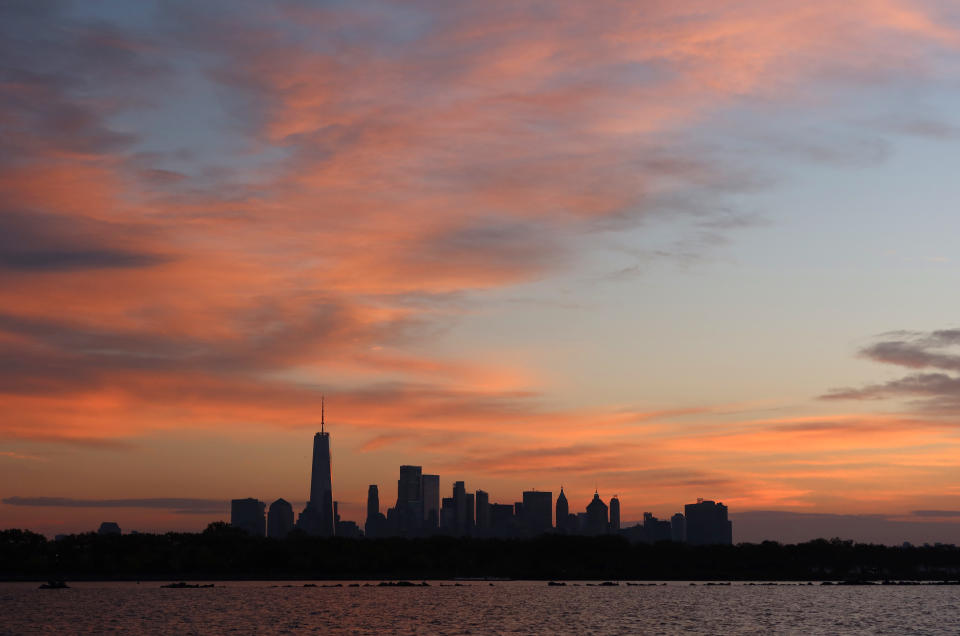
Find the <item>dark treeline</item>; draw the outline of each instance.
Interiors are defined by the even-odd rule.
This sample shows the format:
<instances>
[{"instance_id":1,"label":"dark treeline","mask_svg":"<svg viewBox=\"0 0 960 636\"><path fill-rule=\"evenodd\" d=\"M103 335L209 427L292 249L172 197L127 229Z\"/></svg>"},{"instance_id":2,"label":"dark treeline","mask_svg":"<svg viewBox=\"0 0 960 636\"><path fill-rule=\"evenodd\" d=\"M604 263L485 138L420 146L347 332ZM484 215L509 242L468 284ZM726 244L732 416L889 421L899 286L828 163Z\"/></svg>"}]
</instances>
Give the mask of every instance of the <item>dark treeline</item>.
<instances>
[{"instance_id":1,"label":"dark treeline","mask_svg":"<svg viewBox=\"0 0 960 636\"><path fill-rule=\"evenodd\" d=\"M297 532L283 540L250 537L226 524L215 523L202 533L135 534L103 536L92 533L67 536L56 542L26 530L0 531L0 580L156 579L446 579L460 577L497 577L523 579L712 580L841 580L862 579L941 580L960 578L960 548L952 546L896 547L823 539L795 545L783 545L773 542L727 546L692 546L668 542L655 544L631 543L618 536L593 537L548 535L533 539L478 539L446 537L372 540L310 537Z\"/></svg>"}]
</instances>

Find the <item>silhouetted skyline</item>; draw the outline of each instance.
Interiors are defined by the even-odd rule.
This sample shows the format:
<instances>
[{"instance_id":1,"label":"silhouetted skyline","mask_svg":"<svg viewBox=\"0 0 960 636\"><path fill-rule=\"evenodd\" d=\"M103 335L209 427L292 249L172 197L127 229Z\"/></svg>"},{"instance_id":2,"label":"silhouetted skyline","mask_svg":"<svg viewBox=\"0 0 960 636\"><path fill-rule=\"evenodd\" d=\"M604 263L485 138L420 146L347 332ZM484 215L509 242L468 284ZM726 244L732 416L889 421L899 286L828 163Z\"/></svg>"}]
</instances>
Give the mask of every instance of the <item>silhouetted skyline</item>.
<instances>
[{"instance_id":1,"label":"silhouetted skyline","mask_svg":"<svg viewBox=\"0 0 960 636\"><path fill-rule=\"evenodd\" d=\"M368 486L366 520L362 529L352 521L342 521L337 511L339 502L333 501L330 433L322 430L314 435L310 485L311 498L300 515L297 527L308 535L379 539L393 537L427 537L441 535L484 538L528 538L550 533L591 536L621 535L633 541L655 542L662 541L688 542L695 545L733 544L732 525L723 504L701 499L685 506L685 514L675 513L670 521L661 521L645 512L643 524L621 528L619 498L612 496L608 507L597 491L581 513L572 513L562 488L555 504L551 491L533 490L522 491L522 500L508 504L492 503L486 490L468 492L464 480L453 480L451 497L443 497L438 511L440 475L425 474L419 465L400 465L395 503L383 514L380 509L380 488L376 483ZM253 536L286 537L291 528L279 519L290 506L282 498L270 505L271 521L266 520L264 503L252 498L232 500L230 524ZM322 524L313 501L325 498L332 501L331 525ZM277 529L265 533L267 527Z\"/></svg>"}]
</instances>

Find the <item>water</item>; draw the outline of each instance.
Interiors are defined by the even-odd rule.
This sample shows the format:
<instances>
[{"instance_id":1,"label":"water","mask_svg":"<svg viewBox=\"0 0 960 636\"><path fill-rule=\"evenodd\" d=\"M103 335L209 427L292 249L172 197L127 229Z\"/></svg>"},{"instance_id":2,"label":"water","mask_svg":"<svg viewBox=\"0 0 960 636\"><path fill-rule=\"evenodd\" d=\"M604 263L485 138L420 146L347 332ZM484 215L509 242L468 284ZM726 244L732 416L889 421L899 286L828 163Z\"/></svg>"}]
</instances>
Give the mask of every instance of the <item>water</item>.
<instances>
[{"instance_id":1,"label":"water","mask_svg":"<svg viewBox=\"0 0 960 636\"><path fill-rule=\"evenodd\" d=\"M39 590L36 583L0 583L0 634L288 634L311 633L334 634L614 634L631 633L654 634L960 634L960 587L884 587L697 585L676 582L654 587L595 587L581 586L549 587L543 582L512 582L469 582L460 587L443 587L436 581L426 588L345 587L337 588L276 587L276 582L224 582L211 589L161 589L158 583L74 583L68 590Z\"/></svg>"}]
</instances>

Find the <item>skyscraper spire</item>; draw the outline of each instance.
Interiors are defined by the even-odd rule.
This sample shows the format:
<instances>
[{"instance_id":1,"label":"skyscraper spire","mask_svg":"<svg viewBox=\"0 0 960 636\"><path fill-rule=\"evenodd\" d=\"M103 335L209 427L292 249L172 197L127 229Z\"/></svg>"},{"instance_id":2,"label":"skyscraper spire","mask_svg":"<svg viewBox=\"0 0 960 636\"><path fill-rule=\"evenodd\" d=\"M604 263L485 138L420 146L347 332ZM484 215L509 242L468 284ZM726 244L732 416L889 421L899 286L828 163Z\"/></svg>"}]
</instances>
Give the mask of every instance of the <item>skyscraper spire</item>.
<instances>
[{"instance_id":1,"label":"skyscraper spire","mask_svg":"<svg viewBox=\"0 0 960 636\"><path fill-rule=\"evenodd\" d=\"M317 432L314 436L310 491L310 498L296 525L310 535L329 536L334 535L335 527L335 517L332 498L330 436L324 432ZM322 401L322 411L324 406Z\"/></svg>"},{"instance_id":2,"label":"skyscraper spire","mask_svg":"<svg viewBox=\"0 0 960 636\"><path fill-rule=\"evenodd\" d=\"M322 395L321 400L321 433L325 432L324 431L324 423L325 397L326 396Z\"/></svg>"}]
</instances>

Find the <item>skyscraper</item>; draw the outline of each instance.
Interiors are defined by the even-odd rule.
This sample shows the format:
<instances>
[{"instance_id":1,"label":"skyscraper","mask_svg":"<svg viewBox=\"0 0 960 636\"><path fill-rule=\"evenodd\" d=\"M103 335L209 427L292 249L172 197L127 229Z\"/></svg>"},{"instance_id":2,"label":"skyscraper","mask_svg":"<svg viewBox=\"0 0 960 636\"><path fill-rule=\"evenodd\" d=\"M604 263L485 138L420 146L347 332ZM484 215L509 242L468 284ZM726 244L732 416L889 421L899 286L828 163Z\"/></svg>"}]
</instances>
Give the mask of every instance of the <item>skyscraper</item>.
<instances>
[{"instance_id":1,"label":"skyscraper","mask_svg":"<svg viewBox=\"0 0 960 636\"><path fill-rule=\"evenodd\" d=\"M489 494L482 490L477 490L475 494L476 510L476 528L481 532L477 533L481 535L488 532L491 526L490 517L490 513Z\"/></svg>"},{"instance_id":2,"label":"skyscraper","mask_svg":"<svg viewBox=\"0 0 960 636\"><path fill-rule=\"evenodd\" d=\"M293 528L294 522L293 508L290 503L281 498L273 502L269 508L267 520L267 536L271 538L281 539L286 537Z\"/></svg>"},{"instance_id":3,"label":"skyscraper","mask_svg":"<svg viewBox=\"0 0 960 636\"><path fill-rule=\"evenodd\" d=\"M321 409L321 432L316 433L314 439L310 498L305 508L299 515L297 526L309 534L319 536L332 536L334 532L334 520L331 475L330 435L324 431L324 406L322 401Z\"/></svg>"},{"instance_id":4,"label":"skyscraper","mask_svg":"<svg viewBox=\"0 0 960 636\"><path fill-rule=\"evenodd\" d=\"M558 532L569 532L573 530L567 527L568 525L569 507L568 502L563 490L563 486L557 499L555 508L556 512L555 526Z\"/></svg>"},{"instance_id":5,"label":"skyscraper","mask_svg":"<svg viewBox=\"0 0 960 636\"><path fill-rule=\"evenodd\" d=\"M439 475L423 474L421 478L421 496L423 511L424 526L427 532L433 533L438 529L440 512L440 500Z\"/></svg>"},{"instance_id":6,"label":"skyscraper","mask_svg":"<svg viewBox=\"0 0 960 636\"><path fill-rule=\"evenodd\" d=\"M263 537L265 534L265 504L253 498L248 498L244 499L235 499L231 501L231 525L241 529L253 536Z\"/></svg>"},{"instance_id":7,"label":"skyscraper","mask_svg":"<svg viewBox=\"0 0 960 636\"><path fill-rule=\"evenodd\" d=\"M376 484L371 484L368 489L367 508L367 519L368 521L376 516L380 511L378 487Z\"/></svg>"},{"instance_id":8,"label":"skyscraper","mask_svg":"<svg viewBox=\"0 0 960 636\"><path fill-rule=\"evenodd\" d=\"M677 513L671 517L671 540L675 542L681 543L686 541L686 520L683 514Z\"/></svg>"},{"instance_id":9,"label":"skyscraper","mask_svg":"<svg viewBox=\"0 0 960 636\"><path fill-rule=\"evenodd\" d=\"M397 503L405 505L420 501L421 489L422 466L402 465L400 468L400 475L398 481L398 492Z\"/></svg>"},{"instance_id":10,"label":"skyscraper","mask_svg":"<svg viewBox=\"0 0 960 636\"><path fill-rule=\"evenodd\" d=\"M586 508L586 534L595 535L605 534L608 530L609 519L608 518L608 507L599 497L598 492L596 492L593 498Z\"/></svg>"},{"instance_id":11,"label":"skyscraper","mask_svg":"<svg viewBox=\"0 0 960 636\"><path fill-rule=\"evenodd\" d=\"M465 493L465 500L466 518L464 528L464 534L469 536L474 534L475 518L475 498L474 493Z\"/></svg>"},{"instance_id":12,"label":"skyscraper","mask_svg":"<svg viewBox=\"0 0 960 636\"><path fill-rule=\"evenodd\" d=\"M523 515L521 520L527 533L533 536L549 532L552 528L552 492L532 491L523 491Z\"/></svg>"},{"instance_id":13,"label":"skyscraper","mask_svg":"<svg viewBox=\"0 0 960 636\"><path fill-rule=\"evenodd\" d=\"M685 510L687 542L694 545L704 545L717 544L732 545L732 525L728 518L728 511L726 506L721 503L702 499L698 499L696 504L686 504Z\"/></svg>"},{"instance_id":14,"label":"skyscraper","mask_svg":"<svg viewBox=\"0 0 960 636\"><path fill-rule=\"evenodd\" d=\"M620 531L620 503L618 498L615 496L610 500L609 509L609 517L610 515L609 523L611 532L616 533Z\"/></svg>"},{"instance_id":15,"label":"skyscraper","mask_svg":"<svg viewBox=\"0 0 960 636\"><path fill-rule=\"evenodd\" d=\"M443 533L448 534L456 534L456 509L453 497L442 498L440 517L440 528Z\"/></svg>"},{"instance_id":16,"label":"skyscraper","mask_svg":"<svg viewBox=\"0 0 960 636\"><path fill-rule=\"evenodd\" d=\"M395 508L395 515L398 531L403 535L408 536L418 533L422 526L424 517L422 495L422 466L401 465L397 491L397 500Z\"/></svg>"},{"instance_id":17,"label":"skyscraper","mask_svg":"<svg viewBox=\"0 0 960 636\"><path fill-rule=\"evenodd\" d=\"M380 511L378 486L373 484L368 487L367 512L366 522L364 528L367 538L373 538L383 537L386 533L386 518Z\"/></svg>"},{"instance_id":18,"label":"skyscraper","mask_svg":"<svg viewBox=\"0 0 960 636\"><path fill-rule=\"evenodd\" d=\"M465 487L464 481L455 481L453 487L453 504L455 512L455 526L454 530L455 534L462 535L467 532L467 505Z\"/></svg>"}]
</instances>

